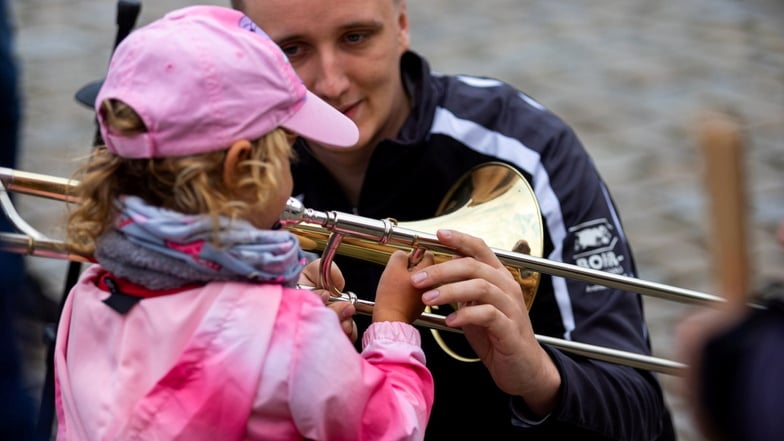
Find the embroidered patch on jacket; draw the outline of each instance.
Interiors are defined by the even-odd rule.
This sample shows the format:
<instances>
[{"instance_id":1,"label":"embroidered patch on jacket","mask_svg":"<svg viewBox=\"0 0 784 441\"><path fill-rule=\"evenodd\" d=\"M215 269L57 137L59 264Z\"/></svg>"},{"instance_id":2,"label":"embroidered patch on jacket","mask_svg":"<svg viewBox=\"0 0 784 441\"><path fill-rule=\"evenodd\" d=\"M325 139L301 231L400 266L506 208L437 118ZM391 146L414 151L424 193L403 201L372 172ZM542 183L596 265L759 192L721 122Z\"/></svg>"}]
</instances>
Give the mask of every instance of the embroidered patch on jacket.
<instances>
[{"instance_id":1,"label":"embroidered patch on jacket","mask_svg":"<svg viewBox=\"0 0 784 441\"><path fill-rule=\"evenodd\" d=\"M575 264L587 268L617 274L623 274L625 270L622 264L626 256L616 253L616 247L620 240L614 225L603 218L590 221L571 227L569 232L573 239L573 247L572 254Z\"/></svg>"}]
</instances>

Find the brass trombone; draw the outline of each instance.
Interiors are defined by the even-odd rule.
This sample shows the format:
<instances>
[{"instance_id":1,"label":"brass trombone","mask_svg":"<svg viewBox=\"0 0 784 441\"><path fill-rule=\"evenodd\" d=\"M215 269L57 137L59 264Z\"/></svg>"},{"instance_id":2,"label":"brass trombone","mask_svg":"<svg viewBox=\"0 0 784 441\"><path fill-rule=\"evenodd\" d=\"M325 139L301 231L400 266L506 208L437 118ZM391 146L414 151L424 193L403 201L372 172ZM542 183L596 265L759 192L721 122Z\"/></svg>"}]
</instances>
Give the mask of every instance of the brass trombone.
<instances>
[{"instance_id":1,"label":"brass trombone","mask_svg":"<svg viewBox=\"0 0 784 441\"><path fill-rule=\"evenodd\" d=\"M720 305L725 301L722 297L554 261L542 258L542 227L538 205L528 183L515 169L500 163L488 163L471 170L452 189L444 199L436 217L427 220L401 223L391 219L376 220L337 211L323 212L306 208L296 199L291 198L280 220L283 227L295 234L306 251L322 252L322 285L335 292L328 277L328 268L335 253L384 264L391 253L398 249L407 250L423 249L431 251L438 261L453 256L455 251L439 243L434 233L437 228L452 228L483 238L522 286L527 307L531 307L539 281L539 272L565 277L674 301L707 306ZM0 250L34 256L91 262L93 257L72 254L65 243L48 238L31 227L17 214L7 192L15 192L69 202L76 202L73 192L76 181L0 167L0 202L6 215L23 234L0 233ZM681 375L686 366L681 363L656 357L545 336L536 335L539 342L594 359L672 375ZM414 323L434 330L461 332L444 324L445 317L426 312ZM353 293L337 293L330 301L352 301L360 314L372 314L373 302L358 299ZM506 230L500 230L496 222L490 232L481 230L487 218L503 216Z\"/></svg>"}]
</instances>

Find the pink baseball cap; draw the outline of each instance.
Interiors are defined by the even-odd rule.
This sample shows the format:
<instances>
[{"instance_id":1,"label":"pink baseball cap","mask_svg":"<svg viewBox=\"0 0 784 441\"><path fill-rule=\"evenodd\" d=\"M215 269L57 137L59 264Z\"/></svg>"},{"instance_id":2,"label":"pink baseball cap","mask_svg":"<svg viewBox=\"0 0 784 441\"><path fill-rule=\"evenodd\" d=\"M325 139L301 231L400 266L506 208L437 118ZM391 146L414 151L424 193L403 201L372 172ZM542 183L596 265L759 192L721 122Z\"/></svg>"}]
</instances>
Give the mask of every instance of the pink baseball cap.
<instances>
[{"instance_id":1,"label":"pink baseball cap","mask_svg":"<svg viewBox=\"0 0 784 441\"><path fill-rule=\"evenodd\" d=\"M170 12L162 18L134 31L116 48L109 65L108 72L95 101L100 130L108 149L118 155L127 158L146 158L180 156L226 149L235 141L243 139L254 140L278 127L283 127L305 138L331 146L346 147L354 145L358 139L358 130L353 121L307 90L282 51L261 29L239 11L219 6L192 6ZM106 99L118 99L129 105L140 115L148 130L143 134L128 136L115 133L106 124L99 105Z\"/></svg>"}]
</instances>

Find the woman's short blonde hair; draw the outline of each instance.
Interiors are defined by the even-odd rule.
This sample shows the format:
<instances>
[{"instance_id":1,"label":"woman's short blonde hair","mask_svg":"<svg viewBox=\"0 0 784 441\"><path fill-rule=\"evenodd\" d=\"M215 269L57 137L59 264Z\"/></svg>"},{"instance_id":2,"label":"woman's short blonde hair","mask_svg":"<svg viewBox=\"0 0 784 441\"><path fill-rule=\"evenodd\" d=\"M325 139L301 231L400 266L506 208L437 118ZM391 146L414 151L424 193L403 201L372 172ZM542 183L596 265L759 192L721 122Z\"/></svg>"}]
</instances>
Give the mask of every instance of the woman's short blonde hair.
<instances>
[{"instance_id":1,"label":"woman's short blonde hair","mask_svg":"<svg viewBox=\"0 0 784 441\"><path fill-rule=\"evenodd\" d=\"M101 146L95 148L85 165L78 169L73 178L79 181L74 194L81 200L68 215L67 241L73 252L89 255L94 253L96 239L112 226L114 215L114 200L121 195L139 196L149 204L187 214L208 214L216 224L219 216L240 219L247 218L250 212L268 203L270 195L289 170L288 165L293 153L285 131L279 128L251 142L251 151L247 158L237 162L234 182L226 183L223 178L226 150L190 156L146 159L129 159L117 156ZM147 130L137 113L121 101L107 100L101 104L107 123L118 133L131 136Z\"/></svg>"}]
</instances>

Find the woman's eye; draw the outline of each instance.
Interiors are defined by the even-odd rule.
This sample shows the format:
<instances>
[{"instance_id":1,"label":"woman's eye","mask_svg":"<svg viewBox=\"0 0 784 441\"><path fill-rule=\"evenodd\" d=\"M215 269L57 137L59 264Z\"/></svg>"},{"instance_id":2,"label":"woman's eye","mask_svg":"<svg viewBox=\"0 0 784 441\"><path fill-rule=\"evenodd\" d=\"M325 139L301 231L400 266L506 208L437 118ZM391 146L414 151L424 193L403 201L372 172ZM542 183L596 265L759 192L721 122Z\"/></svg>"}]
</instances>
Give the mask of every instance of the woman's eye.
<instances>
[{"instance_id":1,"label":"woman's eye","mask_svg":"<svg viewBox=\"0 0 784 441\"><path fill-rule=\"evenodd\" d=\"M299 50L298 46L288 45L290 46L282 46L281 49L286 55L286 56L290 58L295 56L298 54Z\"/></svg>"},{"instance_id":2,"label":"woman's eye","mask_svg":"<svg viewBox=\"0 0 784 441\"><path fill-rule=\"evenodd\" d=\"M366 37L366 35L361 33L354 33L350 34L347 34L344 39L348 42L353 44L362 42Z\"/></svg>"}]
</instances>

